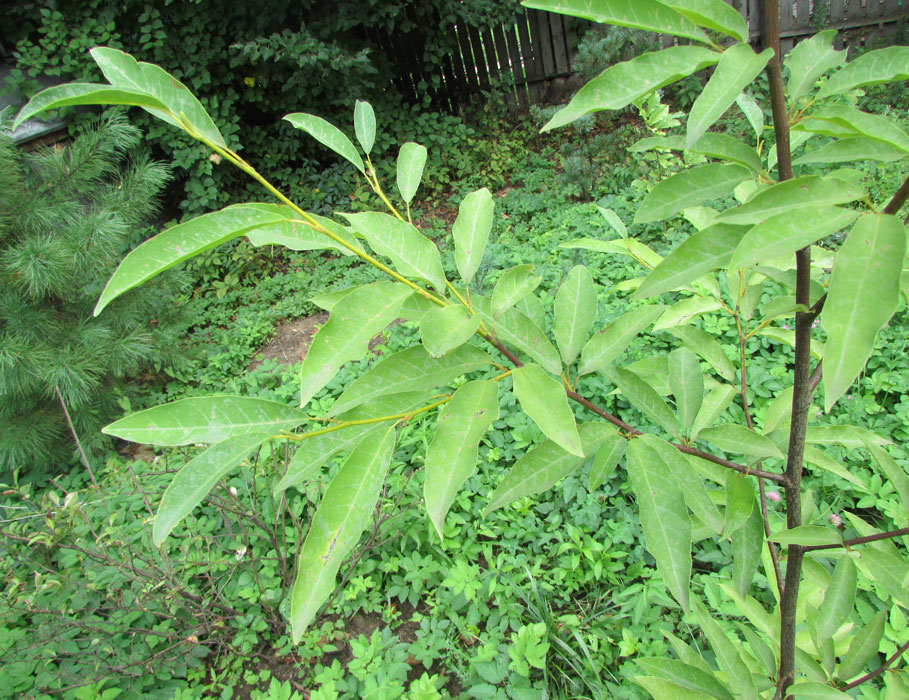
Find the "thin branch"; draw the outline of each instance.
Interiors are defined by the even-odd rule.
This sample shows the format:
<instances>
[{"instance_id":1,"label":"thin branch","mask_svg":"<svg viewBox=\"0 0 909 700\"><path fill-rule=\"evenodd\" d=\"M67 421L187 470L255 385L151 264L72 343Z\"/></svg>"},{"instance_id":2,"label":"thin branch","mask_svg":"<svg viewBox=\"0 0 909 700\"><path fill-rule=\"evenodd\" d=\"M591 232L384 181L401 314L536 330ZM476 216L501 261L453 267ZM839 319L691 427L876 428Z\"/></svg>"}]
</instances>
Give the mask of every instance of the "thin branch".
<instances>
[{"instance_id":1,"label":"thin branch","mask_svg":"<svg viewBox=\"0 0 909 700\"><path fill-rule=\"evenodd\" d=\"M804 551L813 551L829 549L846 548L867 543L894 538L906 535L909 535L909 527L900 529L842 541L841 543L816 545L811 545L803 547Z\"/></svg>"},{"instance_id":2,"label":"thin branch","mask_svg":"<svg viewBox=\"0 0 909 700\"><path fill-rule=\"evenodd\" d=\"M909 197L909 176L906 177L901 186L888 203L883 210L883 214L896 215Z\"/></svg>"},{"instance_id":3,"label":"thin branch","mask_svg":"<svg viewBox=\"0 0 909 700\"><path fill-rule=\"evenodd\" d=\"M813 393L821 380L823 372L823 366L822 361L819 361L809 377L808 382L808 392L810 396Z\"/></svg>"},{"instance_id":4,"label":"thin branch","mask_svg":"<svg viewBox=\"0 0 909 700\"><path fill-rule=\"evenodd\" d=\"M782 484L787 483L784 475L751 468L711 454L702 450L688 446L670 442L669 444L681 452L700 458L726 468L731 469L743 474L750 475ZM603 418L631 436L636 436L644 433L602 409L576 392L566 389L567 396L590 410L597 415Z\"/></svg>"},{"instance_id":5,"label":"thin branch","mask_svg":"<svg viewBox=\"0 0 909 700\"><path fill-rule=\"evenodd\" d=\"M58 386L55 385L55 391L63 411L68 426L76 444L83 464L89 473L90 479L95 488L99 488L92 467L84 450L75 429L66 405Z\"/></svg>"},{"instance_id":6,"label":"thin branch","mask_svg":"<svg viewBox=\"0 0 909 700\"><path fill-rule=\"evenodd\" d=\"M877 669L869 673L842 687L841 690L844 691L849 690L877 677L883 673L905 652L909 649L909 642L906 642Z\"/></svg>"}]
</instances>

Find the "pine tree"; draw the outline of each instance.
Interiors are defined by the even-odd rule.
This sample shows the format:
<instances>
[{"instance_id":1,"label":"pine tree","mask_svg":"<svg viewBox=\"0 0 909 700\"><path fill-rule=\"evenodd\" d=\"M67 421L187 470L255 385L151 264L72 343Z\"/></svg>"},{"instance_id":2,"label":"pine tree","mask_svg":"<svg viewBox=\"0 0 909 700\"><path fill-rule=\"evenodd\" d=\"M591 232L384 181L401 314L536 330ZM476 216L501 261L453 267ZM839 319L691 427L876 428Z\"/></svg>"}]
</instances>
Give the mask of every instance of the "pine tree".
<instances>
[{"instance_id":1,"label":"pine tree","mask_svg":"<svg viewBox=\"0 0 909 700\"><path fill-rule=\"evenodd\" d=\"M139 148L140 134L122 115L113 114L95 126L82 129L69 145L22 154L0 127L0 473L58 470L71 464L75 454L74 431L86 452L98 447L102 438L98 428L118 412L116 387L142 367L177 345L166 324L168 298L179 281L173 276L153 290L136 289L95 319L91 316L95 300L124 252L149 232L147 222L157 209L157 198L169 177L168 168L147 158Z\"/></svg>"}]
</instances>

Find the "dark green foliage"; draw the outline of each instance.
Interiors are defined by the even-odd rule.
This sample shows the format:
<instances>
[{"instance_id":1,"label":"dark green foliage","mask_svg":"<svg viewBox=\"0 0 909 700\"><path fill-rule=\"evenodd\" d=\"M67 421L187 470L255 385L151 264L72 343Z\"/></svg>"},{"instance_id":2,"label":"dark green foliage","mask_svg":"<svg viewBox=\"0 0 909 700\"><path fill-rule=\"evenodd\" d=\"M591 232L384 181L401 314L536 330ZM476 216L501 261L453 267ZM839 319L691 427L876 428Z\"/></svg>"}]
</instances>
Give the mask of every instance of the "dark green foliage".
<instances>
[{"instance_id":1,"label":"dark green foliage","mask_svg":"<svg viewBox=\"0 0 909 700\"><path fill-rule=\"evenodd\" d=\"M97 81L102 78L86 49L100 45L123 49L142 61L156 63L186 84L209 111L231 148L239 150L238 127L243 123L242 155L306 208L323 212L344 202L353 184L351 168L332 168L326 177L322 172L335 158L281 120L287 112L312 112L337 123L348 123L355 99L369 99L389 129L379 133L373 159L393 161L399 143L408 139L427 145L436 161L428 164L440 189L453 180L463 178L486 162L463 119L447 114L434 97L441 81L441 63L456 47L454 34L449 28L456 22L479 24L496 21L514 10L509 4L484 0L380 1L356 2L240 3L90 0L86 2L45 0L7 7L0 33L0 45L13 49L13 87L29 98L38 90L37 75L59 76L62 81ZM261 199L261 191L234 168L216 166L203 147L139 111L133 116L158 158L166 154L175 169L175 196L184 214L199 214L235 201ZM399 64L401 47L429 79L413 81ZM409 109L404 102L416 103L410 119L384 117ZM464 146L432 149L436 141L451 138Z\"/></svg>"},{"instance_id":2,"label":"dark green foliage","mask_svg":"<svg viewBox=\"0 0 909 700\"><path fill-rule=\"evenodd\" d=\"M20 154L6 135L0 135L0 352L0 472L42 470L64 463L73 451L73 442L60 402L66 403L79 438L88 446L99 440L98 428L116 412L116 381L154 360L164 360L163 348L174 348L174 340L164 329L167 313L163 292L174 287L177 277L149 291L137 290L112 312L96 320L90 316L96 297L120 258L146 230L143 225L156 210L156 199L168 178L168 170L135 149L141 134L121 116L112 116L96 128L84 129L68 147Z\"/></svg>"}]
</instances>

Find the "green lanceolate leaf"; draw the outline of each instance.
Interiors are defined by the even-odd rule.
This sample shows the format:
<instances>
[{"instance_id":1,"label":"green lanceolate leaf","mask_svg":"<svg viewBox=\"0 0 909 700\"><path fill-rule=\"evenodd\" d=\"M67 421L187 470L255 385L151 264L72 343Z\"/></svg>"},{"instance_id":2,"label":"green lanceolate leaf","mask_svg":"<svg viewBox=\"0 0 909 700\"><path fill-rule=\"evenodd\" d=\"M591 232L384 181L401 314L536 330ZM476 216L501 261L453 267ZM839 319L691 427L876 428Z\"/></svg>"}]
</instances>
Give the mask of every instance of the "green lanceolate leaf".
<instances>
[{"instance_id":1,"label":"green lanceolate leaf","mask_svg":"<svg viewBox=\"0 0 909 700\"><path fill-rule=\"evenodd\" d=\"M692 168L674 175L658 183L644 199L635 215L635 223L646 223L671 217L686 208L729 195L738 184L753 177L753 172L748 168L735 164L719 164L713 163Z\"/></svg>"},{"instance_id":2,"label":"green lanceolate leaf","mask_svg":"<svg viewBox=\"0 0 909 700\"><path fill-rule=\"evenodd\" d=\"M726 134L706 132L688 150L695 153L700 153L715 158L746 166L758 174L762 168L761 159L756 150L750 146L735 138Z\"/></svg>"},{"instance_id":3,"label":"green lanceolate leaf","mask_svg":"<svg viewBox=\"0 0 909 700\"><path fill-rule=\"evenodd\" d=\"M578 371L580 375L586 374L605 369L627 348L639 333L650 325L665 310L665 306L657 305L639 308L629 311L616 319L603 330L590 338L582 349L581 358Z\"/></svg>"},{"instance_id":4,"label":"green lanceolate leaf","mask_svg":"<svg viewBox=\"0 0 909 700\"><path fill-rule=\"evenodd\" d=\"M852 136L861 136L879 140L901 150L904 154L909 152L909 133L895 121L886 117L867 113L851 107L841 106L828 106L811 113L809 119L802 125L804 130L838 137L843 135Z\"/></svg>"},{"instance_id":5,"label":"green lanceolate leaf","mask_svg":"<svg viewBox=\"0 0 909 700\"><path fill-rule=\"evenodd\" d=\"M435 434L426 453L426 477L424 485L424 498L429 516L441 539L445 517L459 490L476 468L479 442L493 421L499 418L499 408L497 383L493 381L474 381L466 383L456 391L450 403L443 408L439 416Z\"/></svg>"},{"instance_id":6,"label":"green lanceolate leaf","mask_svg":"<svg viewBox=\"0 0 909 700\"><path fill-rule=\"evenodd\" d=\"M161 68L152 64L137 61L130 55L119 50L105 47L97 47L89 51L107 80L113 85L120 88L141 91L158 99L166 104L170 113L184 123L182 124L152 110L154 115L183 128L195 138L197 133L214 144L226 148L226 143L211 118L201 104L185 86Z\"/></svg>"},{"instance_id":7,"label":"green lanceolate leaf","mask_svg":"<svg viewBox=\"0 0 909 700\"><path fill-rule=\"evenodd\" d=\"M719 215L718 219L726 223L745 224L757 224L775 215L788 213L792 216L799 216L797 209L804 207L831 206L848 203L864 197L865 193L861 188L853 185L844 180L832 177L804 176L785 181L771 186L761 191L745 204L727 210Z\"/></svg>"},{"instance_id":8,"label":"green lanceolate leaf","mask_svg":"<svg viewBox=\"0 0 909 700\"><path fill-rule=\"evenodd\" d=\"M168 104L142 90L114 87L103 84L70 83L48 88L38 93L21 109L13 123L14 130L31 117L44 111L72 106L91 105L121 105L141 107L150 113L175 126L181 126L171 112Z\"/></svg>"},{"instance_id":9,"label":"green lanceolate leaf","mask_svg":"<svg viewBox=\"0 0 909 700\"><path fill-rule=\"evenodd\" d=\"M565 107L557 112L542 129L546 131L566 125L586 115L597 111L622 109L655 90L675 82L684 77L716 63L721 58L718 52L696 46L677 46L656 52L646 53L624 62L613 65L582 87Z\"/></svg>"},{"instance_id":10,"label":"green lanceolate leaf","mask_svg":"<svg viewBox=\"0 0 909 700\"><path fill-rule=\"evenodd\" d=\"M725 674L735 696L741 700L757 700L758 696L752 680L751 672L745 664L739 651L740 642L733 643L711 613L704 606L696 597L691 603L698 623L708 640L710 647L716 656L719 667Z\"/></svg>"},{"instance_id":11,"label":"green lanceolate leaf","mask_svg":"<svg viewBox=\"0 0 909 700\"><path fill-rule=\"evenodd\" d=\"M597 209L615 231L623 238L627 238L628 234L627 229L624 223L614 210L598 206Z\"/></svg>"},{"instance_id":12,"label":"green lanceolate leaf","mask_svg":"<svg viewBox=\"0 0 909 700\"><path fill-rule=\"evenodd\" d=\"M407 277L428 281L439 293L444 293L446 280L439 251L434 242L421 234L411 223L381 212L366 212L355 214L343 214L356 232L362 235L376 252L391 259L397 271Z\"/></svg>"},{"instance_id":13,"label":"green lanceolate leaf","mask_svg":"<svg viewBox=\"0 0 909 700\"><path fill-rule=\"evenodd\" d=\"M415 195L421 181L427 157L427 149L422 145L408 141L401 146L397 161L396 180L398 189L403 200L409 205Z\"/></svg>"},{"instance_id":14,"label":"green lanceolate leaf","mask_svg":"<svg viewBox=\"0 0 909 700\"><path fill-rule=\"evenodd\" d=\"M358 99L355 103L354 116L355 134L364 152L368 155L371 151L375 141L376 131L376 119L374 111L370 103Z\"/></svg>"},{"instance_id":15,"label":"green lanceolate leaf","mask_svg":"<svg viewBox=\"0 0 909 700\"><path fill-rule=\"evenodd\" d=\"M850 696L821 681L803 681L794 684L789 688L788 693L795 700L848 700Z\"/></svg>"},{"instance_id":16,"label":"green lanceolate leaf","mask_svg":"<svg viewBox=\"0 0 909 700\"><path fill-rule=\"evenodd\" d=\"M753 486L748 478L733 472L728 472L726 479L726 501L724 535L727 537L744 526L755 509L756 505Z\"/></svg>"},{"instance_id":17,"label":"green lanceolate leaf","mask_svg":"<svg viewBox=\"0 0 909 700\"><path fill-rule=\"evenodd\" d=\"M513 391L523 410L537 425L546 436L569 453L583 457L584 453L577 430L577 425L562 384L537 365L527 364L512 371Z\"/></svg>"},{"instance_id":18,"label":"green lanceolate leaf","mask_svg":"<svg viewBox=\"0 0 909 700\"><path fill-rule=\"evenodd\" d=\"M347 228L328 218L312 214L307 215L347 244L346 246L336 241L292 212L291 208L283 205L271 205L257 204L258 209L268 209L288 217L283 220L247 231L245 235L254 246L259 247L267 245L281 245L289 249L298 251L307 250L334 249L345 255L353 255L355 250L362 252L362 246Z\"/></svg>"},{"instance_id":19,"label":"green lanceolate leaf","mask_svg":"<svg viewBox=\"0 0 909 700\"><path fill-rule=\"evenodd\" d=\"M709 696L721 700L734 700L732 695L713 674L679 660L668 658L646 658L642 659L635 659L634 663L642 668L646 672L661 677L689 690L701 693L703 697Z\"/></svg>"},{"instance_id":20,"label":"green lanceolate leaf","mask_svg":"<svg viewBox=\"0 0 909 700\"><path fill-rule=\"evenodd\" d=\"M652 328L653 332L688 323L697 316L722 309L723 305L718 299L699 297L693 297L677 303L665 310Z\"/></svg>"},{"instance_id":21,"label":"green lanceolate leaf","mask_svg":"<svg viewBox=\"0 0 909 700\"><path fill-rule=\"evenodd\" d=\"M690 433L690 440L696 440L703 429L712 426L716 421L728 408L737 392L732 385L721 385L706 394Z\"/></svg>"},{"instance_id":22,"label":"green lanceolate leaf","mask_svg":"<svg viewBox=\"0 0 909 700\"><path fill-rule=\"evenodd\" d=\"M700 430L700 439L708 440L726 452L746 455L758 458L778 458L783 459L785 456L775 444L767 437L751 430L744 426L731 423Z\"/></svg>"},{"instance_id":23,"label":"green lanceolate leaf","mask_svg":"<svg viewBox=\"0 0 909 700\"><path fill-rule=\"evenodd\" d=\"M291 624L293 641L297 643L334 587L337 573L341 563L355 544L371 518L394 449L395 429L391 426L370 434L353 451L329 485L315 514L298 558L297 573L291 596Z\"/></svg>"},{"instance_id":24,"label":"green lanceolate leaf","mask_svg":"<svg viewBox=\"0 0 909 700\"><path fill-rule=\"evenodd\" d=\"M628 401L639 411L659 425L671 435L678 435L678 425L675 414L669 406L649 384L632 372L618 367L611 367L602 371L622 392Z\"/></svg>"},{"instance_id":25,"label":"green lanceolate leaf","mask_svg":"<svg viewBox=\"0 0 909 700\"><path fill-rule=\"evenodd\" d=\"M653 676L634 676L629 679L643 688L656 700L702 700L705 696L701 690L692 690L666 678Z\"/></svg>"},{"instance_id":26,"label":"green lanceolate leaf","mask_svg":"<svg viewBox=\"0 0 909 700\"><path fill-rule=\"evenodd\" d=\"M837 562L816 619L816 627L818 643L822 644L833 636L852 614L857 587L857 571L854 563L849 556L843 556Z\"/></svg>"},{"instance_id":27,"label":"green lanceolate leaf","mask_svg":"<svg viewBox=\"0 0 909 700\"><path fill-rule=\"evenodd\" d=\"M656 0L599 0L595 2L588 0L524 0L523 5L530 8L570 15L597 22L668 34L710 43L709 38L693 22Z\"/></svg>"},{"instance_id":28,"label":"green lanceolate leaf","mask_svg":"<svg viewBox=\"0 0 909 700\"><path fill-rule=\"evenodd\" d=\"M373 402L384 395L427 390L448 384L458 377L493 364L492 358L478 347L465 344L441 357L432 358L422 345L413 346L384 358L372 368L351 383L335 402L328 414L331 418L363 404Z\"/></svg>"},{"instance_id":29,"label":"green lanceolate leaf","mask_svg":"<svg viewBox=\"0 0 909 700\"><path fill-rule=\"evenodd\" d=\"M388 421L378 421L370 423L361 423L365 420L399 415L426 405L430 401L431 395L423 390L385 395L342 414L337 420L358 423L328 432L323 429L316 430L304 436L293 456L284 475L273 489L276 494L294 485L317 478L320 470L331 457L349 454L370 431L387 428Z\"/></svg>"},{"instance_id":30,"label":"green lanceolate leaf","mask_svg":"<svg viewBox=\"0 0 909 700\"><path fill-rule=\"evenodd\" d=\"M647 435L642 437L650 449L662 460L681 488L683 493L686 505L701 522L715 534L722 533L724 526L724 521L722 516L712 500L702 478L691 465L685 456L669 443L653 435Z\"/></svg>"},{"instance_id":31,"label":"green lanceolate leaf","mask_svg":"<svg viewBox=\"0 0 909 700\"><path fill-rule=\"evenodd\" d=\"M675 400L678 417L684 432L688 434L700 409L704 396L704 379L697 356L687 348L678 348L669 353L669 377L670 387Z\"/></svg>"},{"instance_id":32,"label":"green lanceolate leaf","mask_svg":"<svg viewBox=\"0 0 909 700\"><path fill-rule=\"evenodd\" d=\"M839 425L831 425L809 426L806 430L806 442L810 444L835 444L850 449L862 448L870 444L881 445L893 444L889 439L882 437L867 429L857 426L843 424Z\"/></svg>"},{"instance_id":33,"label":"green lanceolate leaf","mask_svg":"<svg viewBox=\"0 0 909 700\"><path fill-rule=\"evenodd\" d=\"M368 432L384 427L382 423L357 425L307 438L303 440L297 449L285 473L275 487L275 492L279 493L290 487L316 478L326 462L336 455L350 453Z\"/></svg>"},{"instance_id":34,"label":"green lanceolate leaf","mask_svg":"<svg viewBox=\"0 0 909 700\"><path fill-rule=\"evenodd\" d=\"M670 591L686 613L689 609L689 583L691 571L691 524L682 490L668 467L647 440L648 435L632 439L627 449L627 462L629 478L639 506L646 547L656 560L657 568Z\"/></svg>"},{"instance_id":35,"label":"green lanceolate leaf","mask_svg":"<svg viewBox=\"0 0 909 700\"><path fill-rule=\"evenodd\" d=\"M706 361L720 376L729 381L733 381L735 374L735 369L731 361L726 355L722 347L714 338L704 331L693 326L678 326L666 329L666 331L680 340L683 345Z\"/></svg>"},{"instance_id":36,"label":"green lanceolate leaf","mask_svg":"<svg viewBox=\"0 0 909 700\"><path fill-rule=\"evenodd\" d=\"M551 440L547 440L533 448L517 460L490 497L490 501L483 513L484 518L490 513L520 498L540 493L549 489L560 480L580 467L586 459L594 455L605 441L616 434L615 430L602 422L595 422L578 425L578 433L584 449L584 456L579 456L568 452Z\"/></svg>"},{"instance_id":37,"label":"green lanceolate leaf","mask_svg":"<svg viewBox=\"0 0 909 700\"><path fill-rule=\"evenodd\" d=\"M793 161L793 165L801 165L815 163L834 163L870 160L889 162L902 158L906 155L903 150L884 141L868 137L857 136L849 138L841 138L814 150L809 151Z\"/></svg>"},{"instance_id":38,"label":"green lanceolate leaf","mask_svg":"<svg viewBox=\"0 0 909 700\"><path fill-rule=\"evenodd\" d=\"M585 266L578 265L571 270L559 288L554 303L554 312L553 333L558 344L562 359L566 366L574 362L588 338L589 333L597 317L598 307L596 286L590 273Z\"/></svg>"},{"instance_id":39,"label":"green lanceolate leaf","mask_svg":"<svg viewBox=\"0 0 909 700\"><path fill-rule=\"evenodd\" d=\"M241 204L203 215L168 229L141 244L125 257L105 287L96 305L94 312L95 317L115 298L177 264L239 236L245 235L258 228L276 224L287 223L296 218L287 207L265 204Z\"/></svg>"},{"instance_id":40,"label":"green lanceolate leaf","mask_svg":"<svg viewBox=\"0 0 909 700\"><path fill-rule=\"evenodd\" d=\"M814 467L828 472L852 484L857 489L868 493L868 487L863 481L853 474L844 466L830 457L823 451L811 445L806 444L804 451L804 458L806 462ZM791 411L792 390L789 390L788 395L790 407L786 411ZM788 427L790 419L788 415L784 427ZM766 428L764 432L770 432Z\"/></svg>"},{"instance_id":41,"label":"green lanceolate leaf","mask_svg":"<svg viewBox=\"0 0 909 700\"><path fill-rule=\"evenodd\" d=\"M481 319L476 315L472 315L466 307L458 304L453 304L445 307L438 307L428 312L422 319L420 323L420 332L423 345L432 357L440 357L467 342L475 333L479 327Z\"/></svg>"},{"instance_id":42,"label":"green lanceolate leaf","mask_svg":"<svg viewBox=\"0 0 909 700\"><path fill-rule=\"evenodd\" d=\"M793 544L806 546L819 545L838 545L842 543L842 537L837 530L827 527L807 525L783 530L772 534L769 539L783 545Z\"/></svg>"},{"instance_id":43,"label":"green lanceolate leaf","mask_svg":"<svg viewBox=\"0 0 909 700\"><path fill-rule=\"evenodd\" d=\"M595 455L590 470L588 480L588 490L593 491L599 488L614 471L620 459L624 456L627 440L617 433L607 437L600 446Z\"/></svg>"},{"instance_id":44,"label":"green lanceolate leaf","mask_svg":"<svg viewBox=\"0 0 909 700\"><path fill-rule=\"evenodd\" d=\"M743 113L755 132L757 139L761 139L764 123L764 117L763 112L755 100L746 93L743 92L736 97L736 103Z\"/></svg>"},{"instance_id":45,"label":"green lanceolate leaf","mask_svg":"<svg viewBox=\"0 0 909 700\"><path fill-rule=\"evenodd\" d=\"M741 269L775 258L790 254L842 229L858 217L859 212L852 210L828 206L807 206L799 209L798 215L794 216L788 212L772 216L747 230L736 249L729 264L731 270Z\"/></svg>"},{"instance_id":46,"label":"green lanceolate leaf","mask_svg":"<svg viewBox=\"0 0 909 700\"><path fill-rule=\"evenodd\" d=\"M904 607L909 607L909 589L905 584L909 579L909 565L894 546L890 549L877 549L873 547L862 547L856 562L865 578L869 579L876 584L885 595L889 595L895 602Z\"/></svg>"},{"instance_id":47,"label":"green lanceolate leaf","mask_svg":"<svg viewBox=\"0 0 909 700\"><path fill-rule=\"evenodd\" d=\"M524 264L510 268L504 272L495 285L491 299L492 309L492 315L496 318L512 307L538 287L543 278L536 275L534 265Z\"/></svg>"},{"instance_id":48,"label":"green lanceolate leaf","mask_svg":"<svg viewBox=\"0 0 909 700\"><path fill-rule=\"evenodd\" d=\"M736 589L741 596L746 595L760 563L764 539L763 520L759 508L755 507L741 527L732 532L730 536L733 562L732 571L732 578Z\"/></svg>"},{"instance_id":49,"label":"green lanceolate leaf","mask_svg":"<svg viewBox=\"0 0 909 700\"><path fill-rule=\"evenodd\" d=\"M820 76L843 62L846 56L846 51L838 51L833 48L833 42L836 36L836 30L826 30L798 43L788 54L783 63L789 70L789 77L787 85L787 91L790 105L795 105L799 98L809 93Z\"/></svg>"},{"instance_id":50,"label":"green lanceolate leaf","mask_svg":"<svg viewBox=\"0 0 909 700\"><path fill-rule=\"evenodd\" d=\"M291 113L283 118L295 127L308 133L319 142L354 165L361 173L365 174L365 167L363 161L356 148L347 136L336 127L327 121L317 116L304 113Z\"/></svg>"},{"instance_id":51,"label":"green lanceolate leaf","mask_svg":"<svg viewBox=\"0 0 909 700\"><path fill-rule=\"evenodd\" d=\"M725 34L743 42L747 42L749 37L748 26L742 15L733 7L722 0L659 0L665 5L670 7L691 20L699 26Z\"/></svg>"},{"instance_id":52,"label":"green lanceolate leaf","mask_svg":"<svg viewBox=\"0 0 909 700\"><path fill-rule=\"evenodd\" d=\"M667 256L662 261L644 280L632 298L644 298L679 289L712 270L728 266L734 252L749 229L743 226L719 223L707 227L693 234Z\"/></svg>"},{"instance_id":53,"label":"green lanceolate leaf","mask_svg":"<svg viewBox=\"0 0 909 700\"><path fill-rule=\"evenodd\" d=\"M635 259L645 267L651 269L660 263L663 258L647 246L632 238L625 238L617 240L605 241L595 239L577 239L560 244L560 248L580 248L600 252L624 255Z\"/></svg>"},{"instance_id":54,"label":"green lanceolate leaf","mask_svg":"<svg viewBox=\"0 0 909 700\"><path fill-rule=\"evenodd\" d=\"M858 631L852 639L848 649L837 668L836 676L843 681L847 681L862 673L866 665L872 658L877 657L881 640L884 634L887 611L880 611L863 627Z\"/></svg>"},{"instance_id":55,"label":"green lanceolate leaf","mask_svg":"<svg viewBox=\"0 0 909 700\"><path fill-rule=\"evenodd\" d=\"M213 396L182 399L131 414L103 428L101 432L134 442L167 446L173 446L200 443L218 443L245 434L268 432L272 435L291 430L307 420L307 415L298 409L283 403L248 397L234 396Z\"/></svg>"},{"instance_id":56,"label":"green lanceolate leaf","mask_svg":"<svg viewBox=\"0 0 909 700\"><path fill-rule=\"evenodd\" d=\"M867 213L859 218L837 256L830 279L828 295L822 314L822 324L828 335L824 358L824 370L825 410L829 411L838 398L846 392L863 368L872 350L876 334L889 320L899 305L899 280L906 249L906 235L902 223L894 216Z\"/></svg>"},{"instance_id":57,"label":"green lanceolate leaf","mask_svg":"<svg viewBox=\"0 0 909 700\"><path fill-rule=\"evenodd\" d=\"M153 540L156 545L160 545L177 524L199 504L221 478L246 458L258 446L270 438L271 432L251 432L230 438L214 445L185 464L176 474L165 492L155 517L153 528Z\"/></svg>"},{"instance_id":58,"label":"green lanceolate leaf","mask_svg":"<svg viewBox=\"0 0 909 700\"><path fill-rule=\"evenodd\" d=\"M305 406L313 396L331 380L345 362L360 359L366 353L370 339L397 318L403 300L413 292L402 284L387 282L377 282L354 290L335 305L329 320L316 334L301 367L301 407Z\"/></svg>"},{"instance_id":59,"label":"green lanceolate leaf","mask_svg":"<svg viewBox=\"0 0 909 700\"><path fill-rule=\"evenodd\" d=\"M517 306L506 311L500 317L494 317L491 312L491 303L489 299L478 295L472 295L471 302L475 311L483 317L483 321L494 330L496 337L508 345L518 349L526 354L548 371L555 374L561 373L561 363L559 353L543 331ZM534 297L525 297L525 301L529 299Z\"/></svg>"},{"instance_id":60,"label":"green lanceolate leaf","mask_svg":"<svg viewBox=\"0 0 909 700\"><path fill-rule=\"evenodd\" d=\"M468 286L481 262L492 226L494 207L494 202L491 194L487 188L483 188L467 195L459 206L459 214L452 228L455 247L455 262L462 279Z\"/></svg>"},{"instance_id":61,"label":"green lanceolate leaf","mask_svg":"<svg viewBox=\"0 0 909 700\"><path fill-rule=\"evenodd\" d=\"M885 449L869 441L866 446L877 464L878 468L883 472L887 479L893 486L900 499L904 509L909 513L909 477L903 467L898 464L889 454Z\"/></svg>"},{"instance_id":62,"label":"green lanceolate leaf","mask_svg":"<svg viewBox=\"0 0 909 700\"><path fill-rule=\"evenodd\" d=\"M909 79L909 46L893 46L869 52L848 63L845 67L830 78L818 94L819 98L840 94L862 86Z\"/></svg>"},{"instance_id":63,"label":"green lanceolate leaf","mask_svg":"<svg viewBox=\"0 0 909 700\"><path fill-rule=\"evenodd\" d=\"M686 145L690 148L723 114L736 100L744 87L748 86L763 69L773 54L772 50L768 49L757 55L747 43L737 43L724 51L714 73L692 106L687 123Z\"/></svg>"},{"instance_id":64,"label":"green lanceolate leaf","mask_svg":"<svg viewBox=\"0 0 909 700\"><path fill-rule=\"evenodd\" d=\"M795 346L795 331L781 328L774 326L769 326L752 332L755 334L793 347ZM810 342L810 351L812 356L821 360L824 354L824 345L813 339Z\"/></svg>"}]
</instances>

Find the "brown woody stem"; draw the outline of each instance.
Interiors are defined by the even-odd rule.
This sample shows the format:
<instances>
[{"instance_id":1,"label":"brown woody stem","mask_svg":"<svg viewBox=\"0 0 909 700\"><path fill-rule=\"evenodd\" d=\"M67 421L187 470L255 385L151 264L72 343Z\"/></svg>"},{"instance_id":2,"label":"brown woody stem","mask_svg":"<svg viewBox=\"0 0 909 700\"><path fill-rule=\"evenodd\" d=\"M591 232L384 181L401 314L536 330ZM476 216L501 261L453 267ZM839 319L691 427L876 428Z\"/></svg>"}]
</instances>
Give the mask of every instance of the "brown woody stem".
<instances>
[{"instance_id":1,"label":"brown woody stem","mask_svg":"<svg viewBox=\"0 0 909 700\"><path fill-rule=\"evenodd\" d=\"M803 551L813 551L829 549L846 548L867 543L889 539L906 535L909 535L909 527L900 529L852 539L846 540L840 543L833 544L811 545L803 547Z\"/></svg>"}]
</instances>

